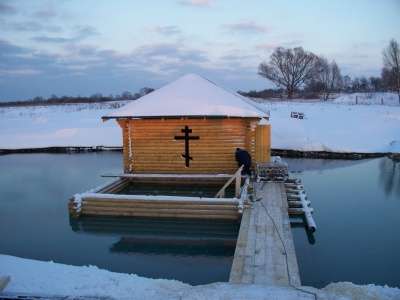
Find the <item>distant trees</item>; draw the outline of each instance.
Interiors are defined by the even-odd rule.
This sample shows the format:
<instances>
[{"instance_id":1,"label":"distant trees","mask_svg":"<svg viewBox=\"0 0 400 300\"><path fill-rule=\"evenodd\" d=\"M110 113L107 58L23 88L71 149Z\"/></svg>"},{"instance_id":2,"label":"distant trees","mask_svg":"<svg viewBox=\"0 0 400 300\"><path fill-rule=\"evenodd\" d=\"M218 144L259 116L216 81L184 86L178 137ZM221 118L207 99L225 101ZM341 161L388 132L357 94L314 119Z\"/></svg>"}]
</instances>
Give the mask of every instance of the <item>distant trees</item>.
<instances>
[{"instance_id":1,"label":"distant trees","mask_svg":"<svg viewBox=\"0 0 400 300\"><path fill-rule=\"evenodd\" d=\"M314 87L320 91L325 101L329 99L329 97L332 93L340 90L342 86L343 80L340 69L339 68L335 61L329 63L327 59L323 57L319 57L316 63L314 73L310 82Z\"/></svg>"},{"instance_id":2,"label":"distant trees","mask_svg":"<svg viewBox=\"0 0 400 300\"><path fill-rule=\"evenodd\" d=\"M392 39L383 51L383 61L384 65L382 69L381 76L372 76L368 78L364 76L351 78L349 75L342 76L340 68L334 60L330 62L325 58L316 55L311 52L306 51L301 47L290 49L279 47L274 50L270 57L269 62L261 62L258 68L258 74L271 81L277 86L285 91L288 98L292 98L295 91L298 96L307 97L321 97L326 101L333 93L340 92L378 92L391 90L397 92L400 101L400 47L397 41ZM251 94L261 97L272 92L266 90L260 92L252 91Z\"/></svg>"},{"instance_id":3,"label":"distant trees","mask_svg":"<svg viewBox=\"0 0 400 300\"><path fill-rule=\"evenodd\" d=\"M398 43L396 40L392 39L387 47L383 51L383 60L384 66L382 72L382 78L384 83L388 88L398 92L399 102L400 104L400 48Z\"/></svg>"},{"instance_id":4,"label":"distant trees","mask_svg":"<svg viewBox=\"0 0 400 300\"><path fill-rule=\"evenodd\" d=\"M279 88L284 90L288 98L292 98L295 92L298 96L307 97L321 97L326 101L334 92L372 92L393 91L397 92L400 104L400 48L399 44L396 40L392 39L383 51L383 67L381 72L381 76L359 77L342 76L340 69L334 60L330 62L325 57L320 57L299 47L291 49L280 47L276 48L271 55L269 62L261 62L258 68L258 74L274 83ZM259 97L270 95L278 96L267 89L259 92L253 91L246 93ZM277 89L276 92L281 91L282 96L282 90Z\"/></svg>"},{"instance_id":5,"label":"distant trees","mask_svg":"<svg viewBox=\"0 0 400 300\"><path fill-rule=\"evenodd\" d=\"M259 65L258 74L268 79L280 87L285 89L288 98L292 98L295 91L297 91L301 88L308 92L321 94L326 101L332 93L341 89L343 80L340 70L335 61L329 62L326 58L320 57L311 52L306 51L301 47L290 49L279 47L272 52L269 63L263 62Z\"/></svg>"},{"instance_id":6,"label":"distant trees","mask_svg":"<svg viewBox=\"0 0 400 300\"><path fill-rule=\"evenodd\" d=\"M14 106L37 105L56 105L61 104L84 103L96 103L113 101L128 100L135 100L155 90L151 88L145 87L133 94L127 91L124 92L120 95L113 96L111 93L109 96L104 96L100 93L96 93L88 97L80 96L63 96L59 97L53 94L49 98L37 97L29 100L21 101L0 102L0 107Z\"/></svg>"},{"instance_id":7,"label":"distant trees","mask_svg":"<svg viewBox=\"0 0 400 300\"><path fill-rule=\"evenodd\" d=\"M278 86L284 88L286 91L289 99L293 97L294 92L308 81L312 79L315 73L315 66L318 59L316 55L310 52L304 51L302 47L299 47L291 49L286 49L282 47L277 47L271 55L269 63L263 62L259 65L258 74L263 77L267 78Z\"/></svg>"}]
</instances>

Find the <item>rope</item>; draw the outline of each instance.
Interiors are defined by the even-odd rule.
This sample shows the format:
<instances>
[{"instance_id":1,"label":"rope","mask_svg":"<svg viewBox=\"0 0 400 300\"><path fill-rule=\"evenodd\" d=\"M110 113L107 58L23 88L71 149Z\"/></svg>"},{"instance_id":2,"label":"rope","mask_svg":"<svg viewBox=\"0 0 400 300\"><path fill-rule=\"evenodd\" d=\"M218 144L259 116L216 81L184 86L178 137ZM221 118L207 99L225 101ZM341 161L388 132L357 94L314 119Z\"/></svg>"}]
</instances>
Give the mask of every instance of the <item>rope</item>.
<instances>
[{"instance_id":1,"label":"rope","mask_svg":"<svg viewBox=\"0 0 400 300\"><path fill-rule=\"evenodd\" d=\"M286 270L287 272L288 282L291 287L297 290L314 296L315 300L318 300L317 294L300 288L292 284L291 279L289 267L287 249L286 251L286 246L274 219L269 212L267 208L261 200L264 198L262 197L256 200L260 202L265 211L267 215L270 219L273 224L274 228L277 233L281 243L284 251L283 254L285 258ZM264 182L262 186L262 190L264 188L265 182Z\"/></svg>"}]
</instances>

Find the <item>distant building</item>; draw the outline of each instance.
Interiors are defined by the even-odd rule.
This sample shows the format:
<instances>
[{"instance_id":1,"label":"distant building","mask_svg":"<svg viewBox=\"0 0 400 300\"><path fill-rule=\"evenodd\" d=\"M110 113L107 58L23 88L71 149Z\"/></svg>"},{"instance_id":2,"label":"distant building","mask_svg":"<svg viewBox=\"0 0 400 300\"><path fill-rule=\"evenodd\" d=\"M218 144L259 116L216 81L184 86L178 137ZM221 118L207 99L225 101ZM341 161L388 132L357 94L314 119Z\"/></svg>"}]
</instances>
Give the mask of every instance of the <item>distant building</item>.
<instances>
[{"instance_id":1,"label":"distant building","mask_svg":"<svg viewBox=\"0 0 400 300\"><path fill-rule=\"evenodd\" d=\"M259 108L249 100L220 88L210 81L197 75L191 74L184 76L173 82L103 117L104 120L116 118L123 132L124 171L128 173L232 173L238 168L235 158L235 148L241 148L247 150L256 162L270 161L270 126L267 120L269 114Z\"/></svg>"}]
</instances>

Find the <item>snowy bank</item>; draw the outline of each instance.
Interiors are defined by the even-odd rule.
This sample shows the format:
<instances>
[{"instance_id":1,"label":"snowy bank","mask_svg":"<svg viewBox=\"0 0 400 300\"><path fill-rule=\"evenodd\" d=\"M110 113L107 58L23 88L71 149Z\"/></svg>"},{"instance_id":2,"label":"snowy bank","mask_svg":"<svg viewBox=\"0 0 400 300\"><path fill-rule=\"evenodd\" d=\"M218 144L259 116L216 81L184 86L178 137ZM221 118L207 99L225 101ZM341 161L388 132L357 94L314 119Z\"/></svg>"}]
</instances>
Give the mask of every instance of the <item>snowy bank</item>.
<instances>
[{"instance_id":1,"label":"snowy bank","mask_svg":"<svg viewBox=\"0 0 400 300\"><path fill-rule=\"evenodd\" d=\"M173 280L151 279L128 274L121 274L99 269L93 266L83 267L72 266L49 262L44 262L5 255L0 255L0 276L7 275L11 277L11 281L3 292L6 296L19 294L28 295L87 297L96 298L127 299L215 299L315 299L313 292L320 299L400 299L400 289L370 285L356 285L347 282L333 283L320 290L308 287L302 287L303 292L290 287L278 286L246 285L223 283L217 283L195 287Z\"/></svg>"},{"instance_id":2,"label":"snowy bank","mask_svg":"<svg viewBox=\"0 0 400 300\"><path fill-rule=\"evenodd\" d=\"M295 102L264 102L265 107L270 111L270 120L272 127L272 147L276 149L307 151L346 152L371 153L384 153L391 152L400 153L400 106L372 105L354 105L338 104L330 102L321 102L307 103ZM291 117L292 112L305 114L303 119Z\"/></svg>"},{"instance_id":3,"label":"snowy bank","mask_svg":"<svg viewBox=\"0 0 400 300\"><path fill-rule=\"evenodd\" d=\"M396 95L385 93L385 101L393 100L393 105L351 105L355 95L345 95L332 102L322 102L318 101L304 102L294 100L287 102L267 101L257 104L270 111L270 121L272 125L272 148L305 151L323 151L348 153L352 152L367 153L400 153L400 105L394 105ZM117 102L111 104L82 104L39 107L17 107L0 109L0 149L10 149L33 148L60 146L122 146L121 130L114 120L102 122L101 117L113 111ZM293 117L292 112L305 114L303 119ZM375 98L371 98L370 104L380 97L378 93Z\"/></svg>"}]
</instances>

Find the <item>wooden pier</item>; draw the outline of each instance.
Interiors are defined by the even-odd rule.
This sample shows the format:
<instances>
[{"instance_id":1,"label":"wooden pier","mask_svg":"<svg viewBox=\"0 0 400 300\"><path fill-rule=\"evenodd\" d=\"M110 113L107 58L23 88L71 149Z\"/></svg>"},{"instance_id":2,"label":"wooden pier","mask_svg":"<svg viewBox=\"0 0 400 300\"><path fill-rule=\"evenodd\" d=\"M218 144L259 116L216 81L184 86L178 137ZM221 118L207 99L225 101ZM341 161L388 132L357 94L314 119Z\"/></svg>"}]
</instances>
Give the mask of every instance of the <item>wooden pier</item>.
<instances>
[{"instance_id":1,"label":"wooden pier","mask_svg":"<svg viewBox=\"0 0 400 300\"><path fill-rule=\"evenodd\" d=\"M241 167L233 174L220 174L216 175L210 174L194 174L190 175L174 174L125 174L119 175L117 180L111 183L74 196L69 202L68 206L71 217L90 216L114 216L160 218L223 220L240 220L244 204L247 198L247 191L249 183L249 178L242 182ZM202 195L194 196L192 191L196 186L198 190L211 190L211 195ZM154 192L155 187L159 188L163 185L166 189L165 194L157 195ZM168 189L174 189L173 195L168 195ZM131 185L134 186L126 192L122 191Z\"/></svg>"},{"instance_id":2,"label":"wooden pier","mask_svg":"<svg viewBox=\"0 0 400 300\"><path fill-rule=\"evenodd\" d=\"M229 281L233 283L261 284L270 285L283 285L300 286L301 284L298 267L290 225L287 200L284 183L282 182L262 182L254 184L255 201L244 207L241 224Z\"/></svg>"}]
</instances>

